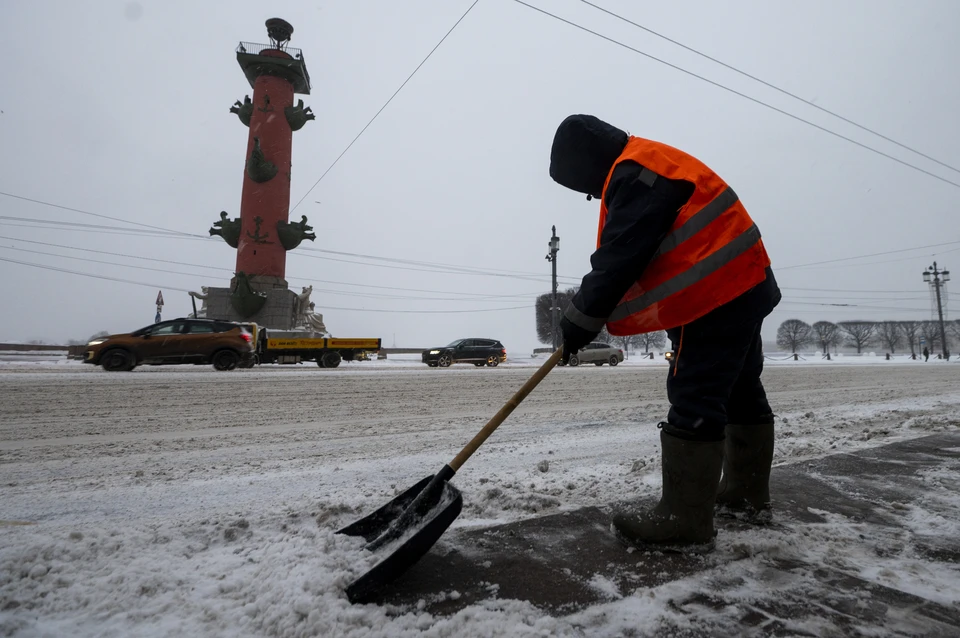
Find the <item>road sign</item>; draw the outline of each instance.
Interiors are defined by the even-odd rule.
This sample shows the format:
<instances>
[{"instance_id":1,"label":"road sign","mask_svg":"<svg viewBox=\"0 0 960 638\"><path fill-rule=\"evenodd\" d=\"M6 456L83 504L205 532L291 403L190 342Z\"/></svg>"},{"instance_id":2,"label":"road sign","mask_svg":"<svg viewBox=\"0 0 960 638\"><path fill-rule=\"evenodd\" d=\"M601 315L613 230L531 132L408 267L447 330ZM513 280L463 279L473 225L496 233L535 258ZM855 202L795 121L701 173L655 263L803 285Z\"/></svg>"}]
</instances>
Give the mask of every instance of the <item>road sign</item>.
<instances>
[{"instance_id":1,"label":"road sign","mask_svg":"<svg viewBox=\"0 0 960 638\"><path fill-rule=\"evenodd\" d=\"M162 291L158 291L158 297L157 295L156 305L161 308L164 304L162 293Z\"/></svg>"}]
</instances>

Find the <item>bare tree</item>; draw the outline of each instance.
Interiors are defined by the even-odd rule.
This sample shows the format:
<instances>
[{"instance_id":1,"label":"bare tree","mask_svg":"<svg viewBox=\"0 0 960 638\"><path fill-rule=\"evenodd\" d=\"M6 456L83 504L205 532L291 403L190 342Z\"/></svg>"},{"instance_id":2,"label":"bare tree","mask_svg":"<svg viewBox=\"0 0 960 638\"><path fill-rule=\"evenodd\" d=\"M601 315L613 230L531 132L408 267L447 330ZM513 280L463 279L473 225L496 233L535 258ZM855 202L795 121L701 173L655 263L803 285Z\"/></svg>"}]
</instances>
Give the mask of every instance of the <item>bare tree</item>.
<instances>
[{"instance_id":1,"label":"bare tree","mask_svg":"<svg viewBox=\"0 0 960 638\"><path fill-rule=\"evenodd\" d=\"M903 338L909 346L911 354L915 356L917 342L920 329L920 322L912 320L899 321L900 331Z\"/></svg>"},{"instance_id":2,"label":"bare tree","mask_svg":"<svg viewBox=\"0 0 960 638\"><path fill-rule=\"evenodd\" d=\"M813 331L810 325L798 319L787 319L778 328L776 338L777 345L782 349L788 350L793 353L797 352L799 348L812 342L813 340Z\"/></svg>"},{"instance_id":3,"label":"bare tree","mask_svg":"<svg viewBox=\"0 0 960 638\"><path fill-rule=\"evenodd\" d=\"M831 346L838 346L841 340L840 329L835 323L825 321L817 321L812 327L814 333L821 352L828 353Z\"/></svg>"},{"instance_id":4,"label":"bare tree","mask_svg":"<svg viewBox=\"0 0 960 638\"><path fill-rule=\"evenodd\" d=\"M874 337L877 325L873 322L863 321L846 321L838 323L839 328L846 337L846 344L856 348L858 354L862 353L863 348L871 343Z\"/></svg>"},{"instance_id":5,"label":"bare tree","mask_svg":"<svg viewBox=\"0 0 960 638\"><path fill-rule=\"evenodd\" d=\"M952 342L960 348L960 320L954 320L949 323L948 328L948 338L952 338Z\"/></svg>"},{"instance_id":6,"label":"bare tree","mask_svg":"<svg viewBox=\"0 0 960 638\"><path fill-rule=\"evenodd\" d=\"M649 352L651 348L659 349L664 347L666 343L666 332L662 331L658 331L656 332L650 332L636 335L638 346L643 346L645 354Z\"/></svg>"},{"instance_id":7,"label":"bare tree","mask_svg":"<svg viewBox=\"0 0 960 638\"><path fill-rule=\"evenodd\" d=\"M551 315L552 293L546 293L538 296L535 302L535 316L537 336L540 343L553 345ZM557 295L558 317L558 324L563 312L570 300L576 292L577 288L572 288L565 291L558 291ZM558 341L562 338L558 335Z\"/></svg>"},{"instance_id":8,"label":"bare tree","mask_svg":"<svg viewBox=\"0 0 960 638\"><path fill-rule=\"evenodd\" d=\"M895 354L895 349L899 346L903 338L899 322L893 321L884 321L876 324L876 333L883 345L886 346L891 354Z\"/></svg>"},{"instance_id":9,"label":"bare tree","mask_svg":"<svg viewBox=\"0 0 960 638\"><path fill-rule=\"evenodd\" d=\"M940 348L941 342L939 326L939 322L935 321L921 321L919 330L921 338L925 342L925 346L932 352L937 349Z\"/></svg>"},{"instance_id":10,"label":"bare tree","mask_svg":"<svg viewBox=\"0 0 960 638\"><path fill-rule=\"evenodd\" d=\"M615 343L616 337L610 334L605 325L601 330L599 334L595 337L594 341L602 342L607 344L611 344Z\"/></svg>"},{"instance_id":11,"label":"bare tree","mask_svg":"<svg viewBox=\"0 0 960 638\"><path fill-rule=\"evenodd\" d=\"M620 336L612 336L611 339L613 344L619 346L624 351L624 355L628 358L630 349L635 347L639 344L638 337L641 335L622 335Z\"/></svg>"}]
</instances>

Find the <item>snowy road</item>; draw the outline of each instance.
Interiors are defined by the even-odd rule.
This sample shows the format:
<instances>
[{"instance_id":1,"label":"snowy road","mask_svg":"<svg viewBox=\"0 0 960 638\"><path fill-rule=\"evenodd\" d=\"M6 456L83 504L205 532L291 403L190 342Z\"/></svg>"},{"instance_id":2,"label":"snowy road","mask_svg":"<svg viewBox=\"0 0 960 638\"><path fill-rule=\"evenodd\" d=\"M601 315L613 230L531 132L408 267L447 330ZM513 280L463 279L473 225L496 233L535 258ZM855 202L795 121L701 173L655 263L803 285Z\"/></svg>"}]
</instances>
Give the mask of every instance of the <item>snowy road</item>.
<instances>
[{"instance_id":1,"label":"snowy road","mask_svg":"<svg viewBox=\"0 0 960 638\"><path fill-rule=\"evenodd\" d=\"M0 375L0 635L57 635L68 629L80 635L412 635L423 629L436 635L475 635L496 628L524 633L568 633L569 626L518 603L445 619L409 611L349 607L341 588L358 568L357 547L331 530L377 506L449 460L533 371L528 367L429 369L352 365L333 371L281 368L218 373L205 368L142 369L120 376L77 366L2 367ZM666 414L663 367L650 365L555 370L466 465L456 480L465 497L464 511L455 527L481 526L656 492L660 483L656 424ZM764 377L778 420L777 465L956 428L960 423L960 364L850 366L770 365Z\"/></svg>"}]
</instances>

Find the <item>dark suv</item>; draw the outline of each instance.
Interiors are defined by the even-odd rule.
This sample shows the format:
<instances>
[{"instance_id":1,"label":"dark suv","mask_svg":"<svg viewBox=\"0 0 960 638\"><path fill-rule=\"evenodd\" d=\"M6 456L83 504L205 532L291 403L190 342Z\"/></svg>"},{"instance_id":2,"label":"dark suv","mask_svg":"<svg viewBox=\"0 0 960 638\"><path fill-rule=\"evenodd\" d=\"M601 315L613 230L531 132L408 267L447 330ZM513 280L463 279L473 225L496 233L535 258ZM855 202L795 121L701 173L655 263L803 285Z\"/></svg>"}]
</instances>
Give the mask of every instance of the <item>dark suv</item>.
<instances>
[{"instance_id":1,"label":"dark suv","mask_svg":"<svg viewBox=\"0 0 960 638\"><path fill-rule=\"evenodd\" d=\"M108 371L130 371L138 365L211 364L218 370L231 370L239 366L247 367L252 363L254 354L253 336L248 328L232 322L182 318L153 324L131 333L112 335L89 341L83 362L101 366Z\"/></svg>"},{"instance_id":2,"label":"dark suv","mask_svg":"<svg viewBox=\"0 0 960 638\"><path fill-rule=\"evenodd\" d=\"M447 367L455 363L472 363L478 367L486 365L493 367L506 360L506 351L499 340L474 338L456 340L446 346L424 350L422 354L422 362L431 367Z\"/></svg>"}]
</instances>

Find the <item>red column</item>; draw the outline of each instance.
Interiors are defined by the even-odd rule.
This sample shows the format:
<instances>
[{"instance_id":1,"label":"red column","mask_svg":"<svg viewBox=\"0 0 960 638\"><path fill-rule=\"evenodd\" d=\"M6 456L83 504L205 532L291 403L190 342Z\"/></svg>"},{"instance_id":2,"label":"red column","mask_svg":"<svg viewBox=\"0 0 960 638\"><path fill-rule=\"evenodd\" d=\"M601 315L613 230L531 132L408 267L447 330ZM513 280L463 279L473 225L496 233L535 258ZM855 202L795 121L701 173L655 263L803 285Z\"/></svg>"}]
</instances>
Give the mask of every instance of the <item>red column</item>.
<instances>
[{"instance_id":1,"label":"red column","mask_svg":"<svg viewBox=\"0 0 960 638\"><path fill-rule=\"evenodd\" d=\"M244 171L240 212L241 220L241 234L238 245L236 269L255 276L285 278L285 250L279 241L277 230L277 221L288 221L290 197L290 179L292 132L283 110L293 104L294 88L290 81L277 77L262 74L255 81L253 93L254 110L251 117L246 158L250 157L255 145L254 139L258 137L265 160L277 165L277 174L269 181L257 183ZM290 57L286 52L265 49L260 55L279 57ZM259 230L255 222L260 217Z\"/></svg>"}]
</instances>

